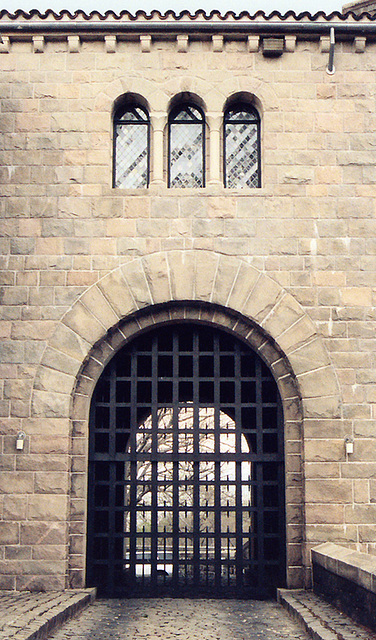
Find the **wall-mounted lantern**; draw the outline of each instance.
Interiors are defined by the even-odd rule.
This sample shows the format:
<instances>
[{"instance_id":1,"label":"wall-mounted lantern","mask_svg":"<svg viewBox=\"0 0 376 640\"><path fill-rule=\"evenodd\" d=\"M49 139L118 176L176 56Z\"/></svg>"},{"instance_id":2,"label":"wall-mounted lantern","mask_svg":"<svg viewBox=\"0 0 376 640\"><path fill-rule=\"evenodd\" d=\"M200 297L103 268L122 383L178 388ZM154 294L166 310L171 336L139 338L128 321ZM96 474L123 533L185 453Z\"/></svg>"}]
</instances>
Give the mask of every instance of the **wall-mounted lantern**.
<instances>
[{"instance_id":1,"label":"wall-mounted lantern","mask_svg":"<svg viewBox=\"0 0 376 640\"><path fill-rule=\"evenodd\" d=\"M354 453L354 442L352 438L348 437L346 437L345 440L345 449L346 455L350 455Z\"/></svg>"},{"instance_id":2,"label":"wall-mounted lantern","mask_svg":"<svg viewBox=\"0 0 376 640\"><path fill-rule=\"evenodd\" d=\"M18 451L22 451L24 448L24 444L25 442L26 436L25 432L21 431L17 434L16 443L16 450Z\"/></svg>"}]
</instances>

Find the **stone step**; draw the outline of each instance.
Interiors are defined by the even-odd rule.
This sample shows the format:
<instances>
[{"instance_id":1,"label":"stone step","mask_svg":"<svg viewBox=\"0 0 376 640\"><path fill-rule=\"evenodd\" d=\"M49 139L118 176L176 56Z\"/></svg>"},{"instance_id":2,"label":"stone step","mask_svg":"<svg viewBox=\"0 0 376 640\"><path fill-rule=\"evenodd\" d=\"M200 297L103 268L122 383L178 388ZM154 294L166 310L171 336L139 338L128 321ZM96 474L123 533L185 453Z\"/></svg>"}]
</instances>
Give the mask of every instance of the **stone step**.
<instances>
[{"instance_id":1,"label":"stone step","mask_svg":"<svg viewBox=\"0 0 376 640\"><path fill-rule=\"evenodd\" d=\"M301 590L284 590L280 589L278 592L278 601L304 628L313 640L376 640L376 633L357 624L350 618L312 592Z\"/></svg>"},{"instance_id":2,"label":"stone step","mask_svg":"<svg viewBox=\"0 0 376 640\"><path fill-rule=\"evenodd\" d=\"M96 589L86 589L84 590L69 590L62 592L46 592L42 593L28 592L15 593L11 592L2 592L0 596L0 640L43 640L55 629L71 618L95 599Z\"/></svg>"}]
</instances>

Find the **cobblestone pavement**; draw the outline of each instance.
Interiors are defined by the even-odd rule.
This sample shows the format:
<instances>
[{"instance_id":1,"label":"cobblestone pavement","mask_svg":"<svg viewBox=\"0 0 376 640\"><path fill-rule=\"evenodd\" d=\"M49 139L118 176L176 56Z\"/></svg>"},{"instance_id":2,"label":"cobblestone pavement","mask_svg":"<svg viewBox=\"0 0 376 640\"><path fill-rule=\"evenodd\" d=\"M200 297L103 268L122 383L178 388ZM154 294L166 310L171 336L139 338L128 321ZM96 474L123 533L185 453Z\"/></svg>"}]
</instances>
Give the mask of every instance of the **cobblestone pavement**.
<instances>
[{"instance_id":1,"label":"cobblestone pavement","mask_svg":"<svg viewBox=\"0 0 376 640\"><path fill-rule=\"evenodd\" d=\"M223 600L151 599L135 599L131 600L99 600L82 612L79 616L67 623L59 630L49 636L49 640L307 640L309 637L293 619L275 602Z\"/></svg>"}]
</instances>

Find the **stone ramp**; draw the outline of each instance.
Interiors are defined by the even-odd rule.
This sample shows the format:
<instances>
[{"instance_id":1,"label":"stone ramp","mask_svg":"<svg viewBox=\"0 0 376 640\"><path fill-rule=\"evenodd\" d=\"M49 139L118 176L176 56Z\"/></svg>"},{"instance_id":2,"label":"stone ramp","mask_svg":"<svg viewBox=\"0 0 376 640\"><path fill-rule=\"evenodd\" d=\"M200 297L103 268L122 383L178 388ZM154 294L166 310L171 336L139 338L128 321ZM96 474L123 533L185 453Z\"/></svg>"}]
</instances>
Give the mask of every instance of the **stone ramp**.
<instances>
[{"instance_id":1,"label":"stone ramp","mask_svg":"<svg viewBox=\"0 0 376 640\"><path fill-rule=\"evenodd\" d=\"M54 629L62 624L77 613L95 599L95 589L86 589L84 590L75 590L42 592L0 592L0 640L42 640Z\"/></svg>"},{"instance_id":2,"label":"stone ramp","mask_svg":"<svg viewBox=\"0 0 376 640\"><path fill-rule=\"evenodd\" d=\"M300 590L278 590L278 601L304 628L313 640L376 640L376 633L357 624L350 618L312 592Z\"/></svg>"}]
</instances>

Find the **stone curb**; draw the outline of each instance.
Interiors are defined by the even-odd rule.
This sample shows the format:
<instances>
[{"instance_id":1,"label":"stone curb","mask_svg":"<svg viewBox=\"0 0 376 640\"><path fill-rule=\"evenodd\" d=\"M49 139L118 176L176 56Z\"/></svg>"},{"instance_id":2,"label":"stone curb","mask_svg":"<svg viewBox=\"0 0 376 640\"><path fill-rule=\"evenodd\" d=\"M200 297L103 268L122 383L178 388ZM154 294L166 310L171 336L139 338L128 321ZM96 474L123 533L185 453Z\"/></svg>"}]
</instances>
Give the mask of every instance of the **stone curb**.
<instances>
[{"instance_id":1,"label":"stone curb","mask_svg":"<svg viewBox=\"0 0 376 640\"><path fill-rule=\"evenodd\" d=\"M313 640L339 640L338 635L335 633L325 628L318 619L294 598L294 591L278 590L277 595L277 600L287 611L305 630ZM296 594L301 592L295 592Z\"/></svg>"},{"instance_id":2,"label":"stone curb","mask_svg":"<svg viewBox=\"0 0 376 640\"><path fill-rule=\"evenodd\" d=\"M356 624L347 616L339 611L311 592L299 590L289 590L279 589L277 592L277 600L287 611L305 630L313 640L376 640L376 634Z\"/></svg>"},{"instance_id":3,"label":"stone curb","mask_svg":"<svg viewBox=\"0 0 376 640\"><path fill-rule=\"evenodd\" d=\"M96 589L86 589L84 590L65 591L57 594L51 594L51 599L47 599L50 594L44 593L47 597L44 601L40 601L40 594L35 594L35 599L31 593L29 605L24 606L20 601L19 611L14 618L0 630L0 640L43 640L54 630L61 626L89 604L94 601L96 594ZM15 598L15 604L17 608L17 601Z\"/></svg>"}]
</instances>

